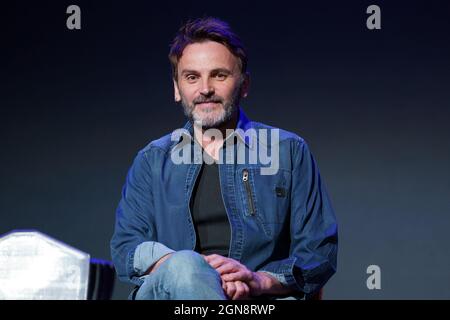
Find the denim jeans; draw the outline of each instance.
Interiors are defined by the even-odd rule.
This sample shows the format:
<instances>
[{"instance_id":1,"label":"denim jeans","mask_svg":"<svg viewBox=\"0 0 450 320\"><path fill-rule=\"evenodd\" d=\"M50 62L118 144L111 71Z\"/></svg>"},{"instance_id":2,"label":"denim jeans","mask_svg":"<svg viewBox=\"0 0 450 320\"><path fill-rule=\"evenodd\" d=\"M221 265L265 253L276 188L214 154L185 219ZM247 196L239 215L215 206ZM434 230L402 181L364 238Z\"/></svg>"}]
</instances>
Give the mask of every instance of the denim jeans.
<instances>
[{"instance_id":1,"label":"denim jeans","mask_svg":"<svg viewBox=\"0 0 450 320\"><path fill-rule=\"evenodd\" d=\"M144 282L140 287L135 294L134 299L139 300L226 300L227 298L222 288L220 275L214 268L210 266L200 254L194 251L188 250L182 250L174 253L157 268L154 272L149 275L143 276Z\"/></svg>"},{"instance_id":2,"label":"denim jeans","mask_svg":"<svg viewBox=\"0 0 450 320\"><path fill-rule=\"evenodd\" d=\"M170 257L159 266L158 269L149 275L142 276L144 283L130 294L129 299L142 300L228 300L222 288L220 275L214 268L210 266L200 254L194 251L188 250L182 250L173 253ZM249 300L271 299L280 300L293 300L304 299L287 295L289 296L268 297L270 296L253 297Z\"/></svg>"}]
</instances>

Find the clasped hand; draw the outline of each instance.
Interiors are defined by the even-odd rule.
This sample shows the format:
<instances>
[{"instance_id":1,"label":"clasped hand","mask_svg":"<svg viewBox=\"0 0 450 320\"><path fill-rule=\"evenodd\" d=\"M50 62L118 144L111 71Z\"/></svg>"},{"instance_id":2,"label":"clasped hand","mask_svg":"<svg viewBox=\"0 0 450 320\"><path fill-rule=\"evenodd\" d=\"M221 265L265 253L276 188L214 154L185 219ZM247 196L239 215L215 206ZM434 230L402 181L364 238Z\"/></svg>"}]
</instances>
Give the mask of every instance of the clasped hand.
<instances>
[{"instance_id":1,"label":"clasped hand","mask_svg":"<svg viewBox=\"0 0 450 320\"><path fill-rule=\"evenodd\" d=\"M250 270L244 265L234 259L225 257L217 254L210 254L212 255L203 256L208 263L220 274L222 282L222 288L228 297L233 300L242 300L247 299L251 296L257 296L263 294L264 276L261 274Z\"/></svg>"}]
</instances>

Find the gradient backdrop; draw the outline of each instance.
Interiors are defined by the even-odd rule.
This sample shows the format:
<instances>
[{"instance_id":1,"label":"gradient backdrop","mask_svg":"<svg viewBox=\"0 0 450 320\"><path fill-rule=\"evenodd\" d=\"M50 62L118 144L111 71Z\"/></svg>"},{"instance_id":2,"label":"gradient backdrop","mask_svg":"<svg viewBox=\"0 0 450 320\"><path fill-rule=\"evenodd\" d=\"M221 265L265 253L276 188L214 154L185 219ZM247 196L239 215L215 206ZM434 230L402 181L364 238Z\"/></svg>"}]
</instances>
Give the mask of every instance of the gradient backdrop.
<instances>
[{"instance_id":1,"label":"gradient backdrop","mask_svg":"<svg viewBox=\"0 0 450 320\"><path fill-rule=\"evenodd\" d=\"M340 225L340 243L337 273L326 286L324 298L332 299L450 299L450 258L449 241L450 219L450 3L445 1L341 1L248 3L244 1L166 1L156 5L148 1L77 1L24 1L1 6L0 139L0 234L16 229L34 228L97 257L110 260L109 242L113 229L115 211L127 171L137 151L151 141L182 126L185 120L180 106L174 103L167 52L170 42L181 23L189 19L209 14L224 19L240 34L249 50L252 81L250 96L243 102L244 110L252 119L296 132L308 141L317 160L332 199ZM382 29L373 31L366 29L366 9L371 3L381 6ZM66 28L66 7L74 3L81 7L81 30L71 31ZM368 290L366 268L373 263L381 267L381 290ZM114 299L126 299L131 286L117 282Z\"/></svg>"}]
</instances>

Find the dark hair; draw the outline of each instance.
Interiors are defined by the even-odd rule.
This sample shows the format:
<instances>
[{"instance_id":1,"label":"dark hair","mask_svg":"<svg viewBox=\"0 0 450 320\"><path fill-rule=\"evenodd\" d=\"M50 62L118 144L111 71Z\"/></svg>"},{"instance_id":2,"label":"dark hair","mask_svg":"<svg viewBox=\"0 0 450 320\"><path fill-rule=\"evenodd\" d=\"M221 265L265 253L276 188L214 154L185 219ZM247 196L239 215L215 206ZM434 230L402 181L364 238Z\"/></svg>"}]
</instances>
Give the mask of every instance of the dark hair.
<instances>
[{"instance_id":1,"label":"dark hair","mask_svg":"<svg viewBox=\"0 0 450 320\"><path fill-rule=\"evenodd\" d=\"M188 22L181 27L175 37L170 47L169 58L172 68L172 77L177 81L177 69L178 63L186 46L193 43L203 42L208 40L220 43L227 47L233 55L237 57L239 61L239 66L242 74L245 74L247 69L247 53L240 38L233 32L227 23L216 18L207 17L188 21Z\"/></svg>"}]
</instances>

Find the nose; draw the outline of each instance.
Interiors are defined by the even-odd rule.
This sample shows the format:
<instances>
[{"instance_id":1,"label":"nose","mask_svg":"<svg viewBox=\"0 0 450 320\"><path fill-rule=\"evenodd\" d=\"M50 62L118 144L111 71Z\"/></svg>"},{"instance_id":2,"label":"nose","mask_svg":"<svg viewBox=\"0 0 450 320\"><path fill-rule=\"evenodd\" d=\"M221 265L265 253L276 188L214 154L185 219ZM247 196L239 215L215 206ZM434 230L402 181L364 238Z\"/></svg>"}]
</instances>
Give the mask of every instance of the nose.
<instances>
[{"instance_id":1,"label":"nose","mask_svg":"<svg viewBox=\"0 0 450 320\"><path fill-rule=\"evenodd\" d=\"M214 88L213 88L208 80L209 79L204 79L206 80L202 81L202 86L200 92L201 94L205 96L209 96L214 94Z\"/></svg>"}]
</instances>

